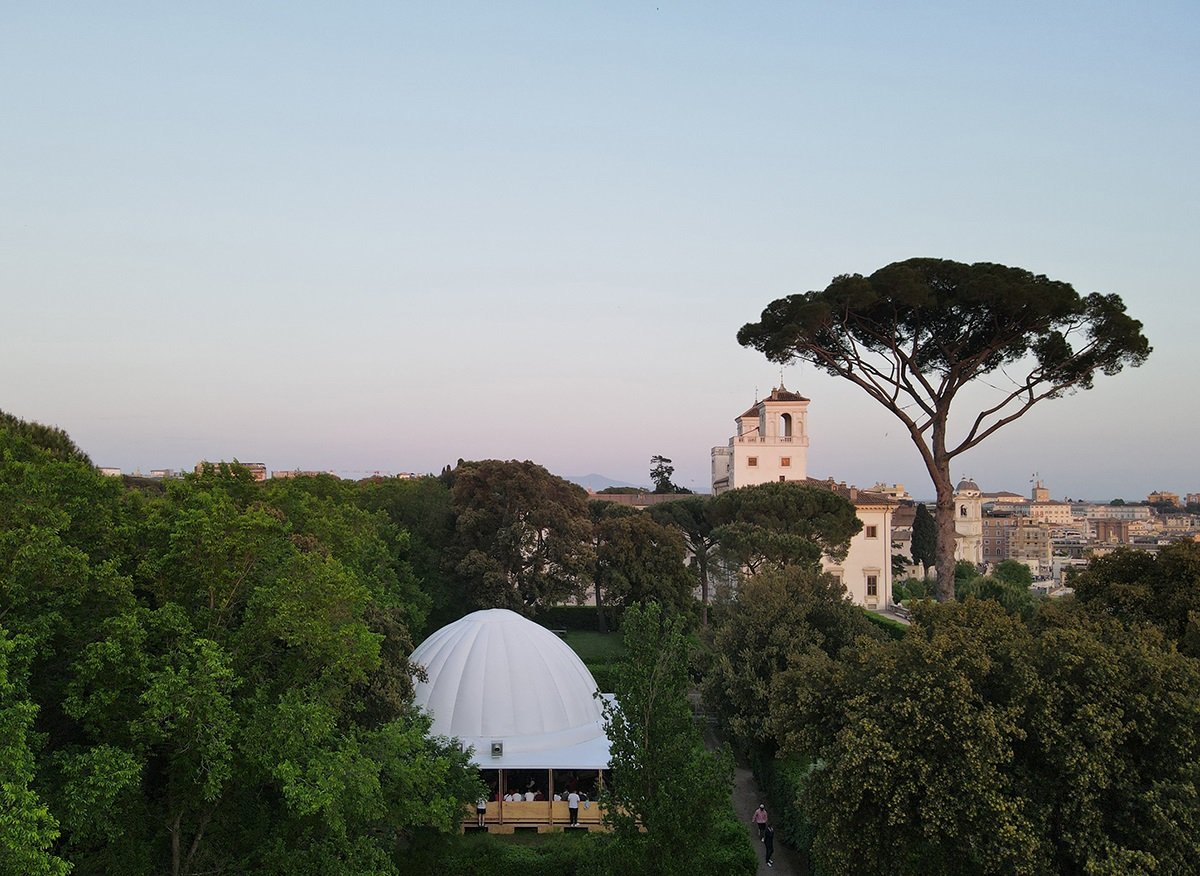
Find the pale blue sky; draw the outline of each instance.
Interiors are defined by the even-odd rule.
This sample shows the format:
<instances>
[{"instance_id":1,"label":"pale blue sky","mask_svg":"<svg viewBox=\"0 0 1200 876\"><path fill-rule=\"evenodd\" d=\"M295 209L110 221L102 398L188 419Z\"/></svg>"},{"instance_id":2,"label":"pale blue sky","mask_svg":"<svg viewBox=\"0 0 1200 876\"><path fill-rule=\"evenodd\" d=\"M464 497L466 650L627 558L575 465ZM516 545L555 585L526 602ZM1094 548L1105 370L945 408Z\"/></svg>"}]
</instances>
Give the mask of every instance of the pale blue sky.
<instances>
[{"instance_id":1,"label":"pale blue sky","mask_svg":"<svg viewBox=\"0 0 1200 876\"><path fill-rule=\"evenodd\" d=\"M1139 497L1153 489L1200 490L1194 445L1200 422L1195 390L1200 313L1194 289L1200 238L1200 6L1194 3L685 4L659 3L409 3L3 4L0 16L0 409L65 427L99 464L146 470L234 456L279 468L434 471L460 457L530 458L557 472L645 481L651 454L672 456L683 484L707 490L710 447L728 440L735 416L778 380L778 368L737 345L734 334L772 299L914 255L1005 262L1123 298L1156 347L1149 363L1067 400L1045 404L965 457L959 470L989 489L1025 490L1037 470L1056 496ZM901 481L920 496L932 493L914 450L890 419L850 386L793 365L785 381L811 398L809 474L856 482Z\"/></svg>"}]
</instances>

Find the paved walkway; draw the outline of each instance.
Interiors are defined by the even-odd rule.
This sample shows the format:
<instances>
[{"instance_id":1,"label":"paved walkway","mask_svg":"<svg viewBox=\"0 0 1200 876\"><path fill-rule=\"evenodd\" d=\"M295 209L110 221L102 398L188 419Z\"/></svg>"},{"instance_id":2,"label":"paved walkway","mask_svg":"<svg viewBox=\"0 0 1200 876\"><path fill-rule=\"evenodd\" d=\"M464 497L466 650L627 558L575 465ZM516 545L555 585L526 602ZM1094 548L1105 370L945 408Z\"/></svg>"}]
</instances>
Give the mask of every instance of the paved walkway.
<instances>
[{"instance_id":1,"label":"paved walkway","mask_svg":"<svg viewBox=\"0 0 1200 876\"><path fill-rule=\"evenodd\" d=\"M783 846L777 832L774 847L774 868L768 868L764 862L765 858L763 844L759 841L757 827L751 823L751 816L759 804L766 802L757 785L750 769L740 766L736 766L733 794L733 802L736 813L745 821L747 831L759 860L758 874L786 874L786 876L801 876L805 873L796 854Z\"/></svg>"},{"instance_id":2,"label":"paved walkway","mask_svg":"<svg viewBox=\"0 0 1200 876\"><path fill-rule=\"evenodd\" d=\"M745 823L747 833L759 861L758 874L784 874L788 876L807 876L807 870L802 866L798 854L784 847L777 831L774 846L773 868L765 865L765 853L763 845L759 840L757 827L750 820L758 804L767 802L749 768L741 765L735 765L734 785L732 793L732 801L735 813ZM706 726L703 734L706 745L711 749L717 749L721 744L711 726ZM694 709L700 711L700 698L698 692L692 690L690 697Z\"/></svg>"}]
</instances>

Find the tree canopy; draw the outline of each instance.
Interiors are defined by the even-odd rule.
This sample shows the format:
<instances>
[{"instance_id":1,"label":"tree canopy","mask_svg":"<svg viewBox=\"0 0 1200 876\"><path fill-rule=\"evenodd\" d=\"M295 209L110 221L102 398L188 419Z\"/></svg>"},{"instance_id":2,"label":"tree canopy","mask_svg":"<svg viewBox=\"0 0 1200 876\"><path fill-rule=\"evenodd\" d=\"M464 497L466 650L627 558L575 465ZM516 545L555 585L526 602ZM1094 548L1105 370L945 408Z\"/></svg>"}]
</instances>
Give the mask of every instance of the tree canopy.
<instances>
[{"instance_id":1,"label":"tree canopy","mask_svg":"<svg viewBox=\"0 0 1200 876\"><path fill-rule=\"evenodd\" d=\"M779 684L779 721L786 749L809 754L817 765L806 781L802 804L818 829L813 852L828 874L992 874L1094 873L1183 874L1192 872L1200 841L1200 701L1200 663L1183 656L1152 627L1127 628L1117 620L1058 605L1030 627L988 599L962 603L918 605L909 633L897 641L860 643L839 662L785 670Z\"/></svg>"},{"instance_id":2,"label":"tree canopy","mask_svg":"<svg viewBox=\"0 0 1200 876\"><path fill-rule=\"evenodd\" d=\"M35 445L24 430L0 429L0 716L4 806L0 808L0 871L72 873L129 876L218 872L390 874L397 844L419 832L456 830L462 806L477 790L477 777L458 746L428 736L429 720L414 709L408 654L429 607L404 557L407 538L384 517L354 504L355 485L317 477L257 485L240 467L212 467L151 495L125 489L120 479L105 478L73 454Z\"/></svg>"},{"instance_id":3,"label":"tree canopy","mask_svg":"<svg viewBox=\"0 0 1200 876\"><path fill-rule=\"evenodd\" d=\"M650 477L654 487L653 492L657 494L682 493L692 493L689 489L673 484L672 477L675 470L672 464L672 460L661 455L651 456L651 464Z\"/></svg>"},{"instance_id":4,"label":"tree canopy","mask_svg":"<svg viewBox=\"0 0 1200 876\"><path fill-rule=\"evenodd\" d=\"M626 874L654 873L669 876L707 872L736 874L756 872L756 859L739 853L738 842L744 847L745 829L735 823L732 840L723 828L734 770L728 752L714 753L706 751L688 702L690 650L681 615L665 612L655 602L631 607L626 614L623 628L626 656L615 690L616 702L604 705L606 733L611 741L612 785L602 794L605 821L613 828L612 872Z\"/></svg>"},{"instance_id":5,"label":"tree canopy","mask_svg":"<svg viewBox=\"0 0 1200 876\"><path fill-rule=\"evenodd\" d=\"M817 567L824 555L839 559L845 557L851 539L862 527L853 504L831 490L796 482L770 482L729 490L713 499L713 513L721 525L713 532L723 551L751 575L767 567L780 568L787 565Z\"/></svg>"},{"instance_id":6,"label":"tree canopy","mask_svg":"<svg viewBox=\"0 0 1200 876\"><path fill-rule=\"evenodd\" d=\"M454 471L452 493L456 524L454 543L456 570L466 587L468 604L482 608L505 607L527 615L581 593L588 580L594 558L590 547L591 525L585 491L531 462L487 460L461 463Z\"/></svg>"},{"instance_id":7,"label":"tree canopy","mask_svg":"<svg viewBox=\"0 0 1200 876\"><path fill-rule=\"evenodd\" d=\"M1126 366L1140 365L1152 351L1138 321L1128 316L1119 296L1094 293L1082 297L1069 285L1023 269L988 263L965 264L942 259L918 258L891 264L865 277L858 274L837 276L825 289L776 299L765 308L759 321L742 326L737 339L780 363L802 358L830 374L851 381L901 421L921 455L937 491L939 599L953 597L954 513L950 463L1041 401L1091 387L1097 373L1116 374ZM1002 383L996 395L952 431L951 407L964 388L996 374Z\"/></svg>"}]
</instances>

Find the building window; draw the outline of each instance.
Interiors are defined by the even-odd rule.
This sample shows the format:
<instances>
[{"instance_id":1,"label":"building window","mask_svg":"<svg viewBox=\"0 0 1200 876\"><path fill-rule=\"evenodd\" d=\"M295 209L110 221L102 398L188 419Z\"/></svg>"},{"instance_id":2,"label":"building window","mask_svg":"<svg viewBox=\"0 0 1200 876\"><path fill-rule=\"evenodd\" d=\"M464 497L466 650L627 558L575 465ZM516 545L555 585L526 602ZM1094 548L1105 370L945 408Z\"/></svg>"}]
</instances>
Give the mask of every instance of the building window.
<instances>
[{"instance_id":1,"label":"building window","mask_svg":"<svg viewBox=\"0 0 1200 876\"><path fill-rule=\"evenodd\" d=\"M782 457L780 461L781 467L790 467L790 457Z\"/></svg>"},{"instance_id":2,"label":"building window","mask_svg":"<svg viewBox=\"0 0 1200 876\"><path fill-rule=\"evenodd\" d=\"M747 461L748 467L756 467L758 461L756 456L750 456Z\"/></svg>"},{"instance_id":3,"label":"building window","mask_svg":"<svg viewBox=\"0 0 1200 876\"><path fill-rule=\"evenodd\" d=\"M967 508L964 504L960 508L960 517L967 517Z\"/></svg>"},{"instance_id":4,"label":"building window","mask_svg":"<svg viewBox=\"0 0 1200 876\"><path fill-rule=\"evenodd\" d=\"M874 574L868 574L866 577L866 596L876 597L878 594L878 576Z\"/></svg>"},{"instance_id":5,"label":"building window","mask_svg":"<svg viewBox=\"0 0 1200 876\"><path fill-rule=\"evenodd\" d=\"M878 537L877 525L869 525L864 527L864 537L870 539L874 539Z\"/></svg>"},{"instance_id":6,"label":"building window","mask_svg":"<svg viewBox=\"0 0 1200 876\"><path fill-rule=\"evenodd\" d=\"M787 478L783 475L779 475L778 479L780 483L781 482L785 482Z\"/></svg>"}]
</instances>

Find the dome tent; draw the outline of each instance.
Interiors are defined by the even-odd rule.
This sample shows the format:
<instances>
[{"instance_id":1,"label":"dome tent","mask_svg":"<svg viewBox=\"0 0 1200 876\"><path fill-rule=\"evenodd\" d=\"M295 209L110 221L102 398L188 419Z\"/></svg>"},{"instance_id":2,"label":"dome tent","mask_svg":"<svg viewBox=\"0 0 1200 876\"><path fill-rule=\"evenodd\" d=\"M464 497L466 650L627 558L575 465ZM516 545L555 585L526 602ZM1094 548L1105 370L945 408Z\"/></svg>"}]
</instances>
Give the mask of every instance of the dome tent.
<instances>
[{"instance_id":1,"label":"dome tent","mask_svg":"<svg viewBox=\"0 0 1200 876\"><path fill-rule=\"evenodd\" d=\"M433 633L413 651L410 661L423 667L427 678L415 682L415 702L433 717L431 733L456 738L473 749L472 762L484 769L606 769L609 762L609 744L603 729L602 706L593 677L574 651L549 630L505 608L477 611Z\"/></svg>"}]
</instances>

